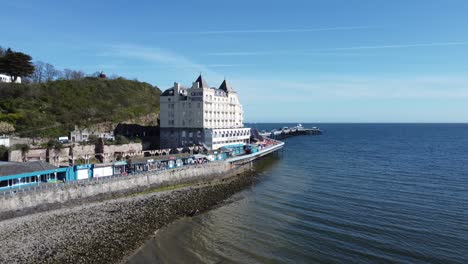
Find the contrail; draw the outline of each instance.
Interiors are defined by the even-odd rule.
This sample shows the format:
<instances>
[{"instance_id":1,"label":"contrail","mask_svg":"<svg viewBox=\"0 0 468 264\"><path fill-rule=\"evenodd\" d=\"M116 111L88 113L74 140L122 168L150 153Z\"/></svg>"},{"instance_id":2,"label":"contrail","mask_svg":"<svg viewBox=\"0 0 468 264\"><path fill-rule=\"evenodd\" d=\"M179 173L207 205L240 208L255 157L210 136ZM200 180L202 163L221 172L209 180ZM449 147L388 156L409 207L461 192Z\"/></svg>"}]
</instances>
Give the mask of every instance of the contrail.
<instances>
[{"instance_id":1,"label":"contrail","mask_svg":"<svg viewBox=\"0 0 468 264\"><path fill-rule=\"evenodd\" d=\"M338 53L339 51L360 50L392 49L414 48L421 47L436 47L459 46L464 46L468 45L468 42L441 42L439 43L436 42L432 43L406 44L378 45L374 46L366 46L344 47L333 48L312 50L282 50L260 51L236 51L216 52L208 53L205 55L214 56L249 56L272 55L347 55L344 53ZM328 51L337 51L334 53L325 53ZM353 55L359 55L358 53Z\"/></svg>"},{"instance_id":2,"label":"contrail","mask_svg":"<svg viewBox=\"0 0 468 264\"><path fill-rule=\"evenodd\" d=\"M348 26L346 27L330 27L322 28L300 29L265 29L243 30L219 30L197 31L176 31L164 32L165 31L158 32L154 33L161 34L184 34L199 35L234 34L240 34L263 33L300 33L309 32L332 31L339 31L354 30L374 28L369 26Z\"/></svg>"}]
</instances>

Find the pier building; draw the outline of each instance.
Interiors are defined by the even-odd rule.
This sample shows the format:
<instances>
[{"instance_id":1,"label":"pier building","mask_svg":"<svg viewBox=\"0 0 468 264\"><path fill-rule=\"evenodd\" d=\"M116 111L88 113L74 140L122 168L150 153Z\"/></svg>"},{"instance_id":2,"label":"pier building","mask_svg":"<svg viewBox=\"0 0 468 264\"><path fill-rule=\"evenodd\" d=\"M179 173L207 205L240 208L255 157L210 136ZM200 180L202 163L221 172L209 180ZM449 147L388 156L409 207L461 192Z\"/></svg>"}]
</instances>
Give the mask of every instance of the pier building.
<instances>
[{"instance_id":1,"label":"pier building","mask_svg":"<svg viewBox=\"0 0 468 264\"><path fill-rule=\"evenodd\" d=\"M248 144L250 140L250 128L245 128L243 124L243 109L237 94L228 83L225 79L218 88L209 86L200 74L190 88L184 87L176 82L173 86L162 93L160 99L160 146L163 148L173 148L203 144L210 149L217 149L227 145L242 144Z\"/></svg>"}]
</instances>

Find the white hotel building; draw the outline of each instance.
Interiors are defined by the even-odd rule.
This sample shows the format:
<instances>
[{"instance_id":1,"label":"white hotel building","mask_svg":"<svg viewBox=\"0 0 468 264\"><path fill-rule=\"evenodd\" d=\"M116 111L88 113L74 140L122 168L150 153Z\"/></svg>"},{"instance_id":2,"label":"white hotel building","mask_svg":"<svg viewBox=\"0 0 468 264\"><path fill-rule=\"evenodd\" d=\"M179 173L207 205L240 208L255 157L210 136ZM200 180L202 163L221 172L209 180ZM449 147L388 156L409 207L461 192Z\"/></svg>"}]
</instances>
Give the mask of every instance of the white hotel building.
<instances>
[{"instance_id":1,"label":"white hotel building","mask_svg":"<svg viewBox=\"0 0 468 264\"><path fill-rule=\"evenodd\" d=\"M219 88L209 87L200 75L190 88L181 87L179 83L175 83L173 87L168 89L161 94L160 101L160 144L162 148L171 148L201 144L205 144L209 149L217 149L223 146L239 144L248 144L250 141L250 128L243 128L243 109L240 103L236 92L227 84L225 79Z\"/></svg>"}]
</instances>

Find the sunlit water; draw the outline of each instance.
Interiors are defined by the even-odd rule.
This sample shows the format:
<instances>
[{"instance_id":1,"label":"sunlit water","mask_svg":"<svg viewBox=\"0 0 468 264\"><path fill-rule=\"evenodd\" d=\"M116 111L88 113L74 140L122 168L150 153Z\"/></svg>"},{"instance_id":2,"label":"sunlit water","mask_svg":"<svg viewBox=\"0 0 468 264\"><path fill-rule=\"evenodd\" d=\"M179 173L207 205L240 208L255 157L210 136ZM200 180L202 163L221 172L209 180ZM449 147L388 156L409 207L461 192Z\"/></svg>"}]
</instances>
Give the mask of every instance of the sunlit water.
<instances>
[{"instance_id":1,"label":"sunlit water","mask_svg":"<svg viewBox=\"0 0 468 264\"><path fill-rule=\"evenodd\" d=\"M389 263L468 263L468 125L425 125L397 124L388 125L352 124L325 124L320 127L326 131L322 136L300 136L287 139L283 154L263 162L259 179L255 185L234 196L222 206L193 218L182 219L161 230L130 261L134 263ZM261 129L285 126L282 124L256 125Z\"/></svg>"}]
</instances>

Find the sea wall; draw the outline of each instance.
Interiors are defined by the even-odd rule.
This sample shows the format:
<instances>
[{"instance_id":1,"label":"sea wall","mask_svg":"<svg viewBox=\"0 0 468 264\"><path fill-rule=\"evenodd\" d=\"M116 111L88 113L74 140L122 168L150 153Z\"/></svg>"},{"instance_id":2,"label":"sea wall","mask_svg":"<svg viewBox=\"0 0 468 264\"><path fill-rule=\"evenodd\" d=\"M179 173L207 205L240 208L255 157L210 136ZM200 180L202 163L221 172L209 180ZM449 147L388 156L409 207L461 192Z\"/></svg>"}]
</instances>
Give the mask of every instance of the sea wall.
<instances>
[{"instance_id":1,"label":"sea wall","mask_svg":"<svg viewBox=\"0 0 468 264\"><path fill-rule=\"evenodd\" d=\"M256 179L249 171L226 179L215 180L205 184L199 184L172 191L158 192L136 195L102 202L86 204L70 208L66 208L0 221L0 263L118 263L144 243L156 230L181 217L188 216L205 211L239 191L253 183Z\"/></svg>"},{"instance_id":2,"label":"sea wall","mask_svg":"<svg viewBox=\"0 0 468 264\"><path fill-rule=\"evenodd\" d=\"M59 208L64 206L113 198L151 188L155 188L186 183L193 183L204 182L220 178L226 178L241 172L249 168L249 165L236 166L229 163L220 161L207 164L186 167L175 169L114 178L85 181L72 182L34 191L24 192L19 191L13 194L9 194L0 196L0 219L4 219L35 212Z\"/></svg>"}]
</instances>

